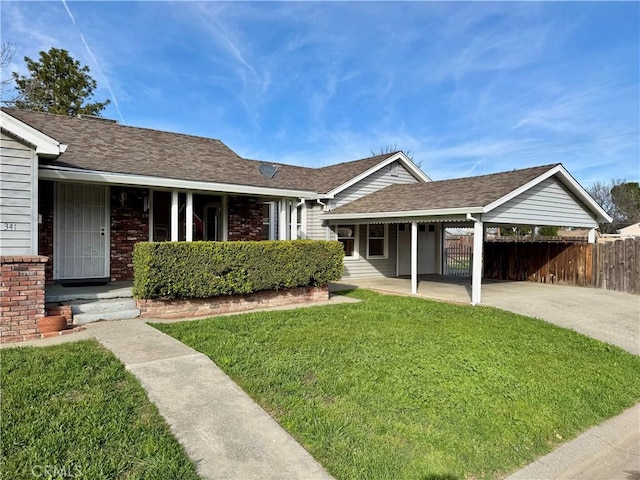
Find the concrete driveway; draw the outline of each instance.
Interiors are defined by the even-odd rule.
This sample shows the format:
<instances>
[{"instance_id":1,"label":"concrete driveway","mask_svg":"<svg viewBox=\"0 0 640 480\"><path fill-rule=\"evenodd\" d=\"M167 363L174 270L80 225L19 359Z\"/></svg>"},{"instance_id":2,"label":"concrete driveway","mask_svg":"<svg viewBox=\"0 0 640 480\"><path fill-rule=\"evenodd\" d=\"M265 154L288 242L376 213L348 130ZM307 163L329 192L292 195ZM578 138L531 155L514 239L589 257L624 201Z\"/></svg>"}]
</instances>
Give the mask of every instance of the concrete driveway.
<instances>
[{"instance_id":1,"label":"concrete driveway","mask_svg":"<svg viewBox=\"0 0 640 480\"><path fill-rule=\"evenodd\" d=\"M483 281L482 290L482 304L541 319L620 347L633 354L640 355L640 296L623 293L591 288L523 282ZM421 276L418 287L418 296L452 302L469 304L471 300L471 290L469 277ZM345 280L333 288L347 288L348 285L397 294L409 295L411 290L410 280L405 278L379 278L374 278Z\"/></svg>"}]
</instances>

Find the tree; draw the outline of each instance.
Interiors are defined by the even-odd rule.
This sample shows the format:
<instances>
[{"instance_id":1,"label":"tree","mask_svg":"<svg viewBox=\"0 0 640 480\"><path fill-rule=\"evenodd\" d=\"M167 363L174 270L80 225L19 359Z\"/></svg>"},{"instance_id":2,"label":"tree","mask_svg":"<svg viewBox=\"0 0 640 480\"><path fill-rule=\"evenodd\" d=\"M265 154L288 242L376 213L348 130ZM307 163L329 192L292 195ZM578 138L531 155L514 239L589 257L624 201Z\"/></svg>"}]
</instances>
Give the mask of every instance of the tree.
<instances>
[{"instance_id":1,"label":"tree","mask_svg":"<svg viewBox=\"0 0 640 480\"><path fill-rule=\"evenodd\" d=\"M72 116L83 114L100 116L103 109L111 102L107 99L103 102L87 103L97 86L96 82L89 74L89 66L81 66L79 62L71 57L67 51L63 49L51 48L48 52L40 51L39 56L39 61L35 61L28 57L24 57L30 76L19 75L16 71L12 73L19 95L12 103L16 108L33 110Z\"/></svg>"},{"instance_id":2,"label":"tree","mask_svg":"<svg viewBox=\"0 0 640 480\"><path fill-rule=\"evenodd\" d=\"M0 70L4 72L9 66L13 58L15 51L15 46L11 43L7 41L2 41L0 49ZM2 78L0 82L0 98L4 99L5 95L5 90L9 85L12 81L12 79L7 77L8 78Z\"/></svg>"},{"instance_id":3,"label":"tree","mask_svg":"<svg viewBox=\"0 0 640 480\"><path fill-rule=\"evenodd\" d=\"M413 152L410 150L404 150L400 148L395 144L388 143L375 150L371 150L371 156L376 156L389 154L399 152L397 151L402 151L405 155L410 160L415 163L418 168L422 168L422 161L418 162L415 161Z\"/></svg>"},{"instance_id":4,"label":"tree","mask_svg":"<svg viewBox=\"0 0 640 480\"><path fill-rule=\"evenodd\" d=\"M638 182L627 182L623 179L613 179L608 182L595 182L587 191L591 196L613 219L612 223L601 224L600 228L603 233L614 233L622 226L640 221L640 187Z\"/></svg>"},{"instance_id":5,"label":"tree","mask_svg":"<svg viewBox=\"0 0 640 480\"><path fill-rule=\"evenodd\" d=\"M628 223L635 223L640 221L640 184L637 182L627 182L616 185L611 188L611 196L622 221Z\"/></svg>"},{"instance_id":6,"label":"tree","mask_svg":"<svg viewBox=\"0 0 640 480\"><path fill-rule=\"evenodd\" d=\"M388 143L375 150L371 150L371 155L376 156L394 153L401 151L412 161L414 161L414 156L411 150L405 150L398 148L397 144Z\"/></svg>"}]
</instances>

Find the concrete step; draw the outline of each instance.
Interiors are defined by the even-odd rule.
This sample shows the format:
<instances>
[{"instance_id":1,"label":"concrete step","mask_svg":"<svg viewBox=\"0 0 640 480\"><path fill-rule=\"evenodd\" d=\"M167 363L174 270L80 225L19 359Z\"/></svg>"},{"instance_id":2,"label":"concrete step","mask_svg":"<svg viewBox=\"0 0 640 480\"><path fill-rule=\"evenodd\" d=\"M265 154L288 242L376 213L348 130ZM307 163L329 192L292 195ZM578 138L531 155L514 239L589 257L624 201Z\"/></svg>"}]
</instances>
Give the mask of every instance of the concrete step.
<instances>
[{"instance_id":1,"label":"concrete step","mask_svg":"<svg viewBox=\"0 0 640 480\"><path fill-rule=\"evenodd\" d=\"M74 325L81 325L101 320L113 320L130 319L138 317L141 312L136 307L136 301L130 298L116 298L112 299L107 299L92 301L80 301L68 302L72 309Z\"/></svg>"},{"instance_id":2,"label":"concrete step","mask_svg":"<svg viewBox=\"0 0 640 480\"><path fill-rule=\"evenodd\" d=\"M86 301L77 301L69 302L73 314L96 313L136 309L136 301L131 298L115 298L113 299L109 299Z\"/></svg>"}]
</instances>

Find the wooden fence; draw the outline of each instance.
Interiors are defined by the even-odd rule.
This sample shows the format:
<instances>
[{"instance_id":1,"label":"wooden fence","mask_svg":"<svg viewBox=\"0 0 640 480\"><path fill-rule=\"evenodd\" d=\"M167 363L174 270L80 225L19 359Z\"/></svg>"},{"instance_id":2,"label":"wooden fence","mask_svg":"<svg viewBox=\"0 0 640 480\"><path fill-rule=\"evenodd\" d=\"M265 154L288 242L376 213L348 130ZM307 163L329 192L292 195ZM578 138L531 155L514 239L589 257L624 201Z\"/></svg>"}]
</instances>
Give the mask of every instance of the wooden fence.
<instances>
[{"instance_id":1,"label":"wooden fence","mask_svg":"<svg viewBox=\"0 0 640 480\"><path fill-rule=\"evenodd\" d=\"M536 242L487 242L484 246L484 277L489 279L520 280L544 283L551 283L595 287L637 294L640 293L640 238L629 238L612 242L594 244L580 243Z\"/></svg>"}]
</instances>

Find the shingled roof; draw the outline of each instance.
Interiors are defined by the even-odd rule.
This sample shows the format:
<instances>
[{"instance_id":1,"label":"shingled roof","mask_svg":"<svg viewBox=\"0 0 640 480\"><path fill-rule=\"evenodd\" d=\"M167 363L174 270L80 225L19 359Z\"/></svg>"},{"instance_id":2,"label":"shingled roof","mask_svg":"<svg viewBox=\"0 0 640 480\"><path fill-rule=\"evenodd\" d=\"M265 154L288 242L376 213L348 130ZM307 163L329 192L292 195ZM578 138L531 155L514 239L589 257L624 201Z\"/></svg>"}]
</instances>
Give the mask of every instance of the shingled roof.
<instances>
[{"instance_id":1,"label":"shingled roof","mask_svg":"<svg viewBox=\"0 0 640 480\"><path fill-rule=\"evenodd\" d=\"M401 212L462 208L484 207L501 198L557 166L554 164L500 173L456 179L404 185L392 185L330 211L330 215L365 214Z\"/></svg>"},{"instance_id":2,"label":"shingled roof","mask_svg":"<svg viewBox=\"0 0 640 480\"><path fill-rule=\"evenodd\" d=\"M62 143L68 145L66 151L48 164L53 166L68 167L83 170L148 176L175 179L285 189L303 190L325 194L373 167L395 153L380 155L320 168L309 168L277 163L277 173L272 179L260 174L259 165L273 163L242 158L219 140L189 135L123 125L102 119L70 117L45 113L2 108L4 112Z\"/></svg>"}]
</instances>

